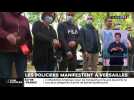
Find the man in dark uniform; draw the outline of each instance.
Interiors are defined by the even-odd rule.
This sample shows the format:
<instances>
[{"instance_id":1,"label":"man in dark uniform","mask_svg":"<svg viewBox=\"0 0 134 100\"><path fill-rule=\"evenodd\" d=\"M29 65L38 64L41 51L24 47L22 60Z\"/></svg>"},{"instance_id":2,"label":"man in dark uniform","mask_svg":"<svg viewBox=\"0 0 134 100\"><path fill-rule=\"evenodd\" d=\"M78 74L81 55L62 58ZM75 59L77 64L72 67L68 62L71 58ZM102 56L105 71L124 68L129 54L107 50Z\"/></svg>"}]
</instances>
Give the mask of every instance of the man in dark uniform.
<instances>
[{"instance_id":1,"label":"man in dark uniform","mask_svg":"<svg viewBox=\"0 0 134 100\"><path fill-rule=\"evenodd\" d=\"M76 52L78 41L79 31L78 33L78 28L74 23L73 18L75 14L74 12L68 12L66 13L67 21L59 24L58 27L57 31L59 36L59 38L61 45L61 55L63 59L61 62L59 66L59 70L62 71L66 71L68 67L68 71L75 71L76 67L77 67Z\"/></svg>"}]
</instances>

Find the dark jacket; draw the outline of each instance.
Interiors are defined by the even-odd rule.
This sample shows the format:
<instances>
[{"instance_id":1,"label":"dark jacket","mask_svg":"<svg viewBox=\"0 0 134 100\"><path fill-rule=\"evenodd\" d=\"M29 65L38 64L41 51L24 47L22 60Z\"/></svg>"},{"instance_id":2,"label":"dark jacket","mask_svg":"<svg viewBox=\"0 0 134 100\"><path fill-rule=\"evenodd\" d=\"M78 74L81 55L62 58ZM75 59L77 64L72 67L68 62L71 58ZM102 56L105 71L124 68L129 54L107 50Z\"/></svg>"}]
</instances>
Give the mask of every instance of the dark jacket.
<instances>
[{"instance_id":1,"label":"dark jacket","mask_svg":"<svg viewBox=\"0 0 134 100\"><path fill-rule=\"evenodd\" d=\"M32 45L32 38L30 33L29 24L28 20L23 16L22 15L11 12L0 12L0 52L16 52L18 51L18 47L19 47L18 45L14 46L9 43L7 39L6 40L7 35L17 32L21 37L24 43L27 43L30 49L31 49ZM18 44L20 45L22 44Z\"/></svg>"},{"instance_id":2,"label":"dark jacket","mask_svg":"<svg viewBox=\"0 0 134 100\"><path fill-rule=\"evenodd\" d=\"M132 48L130 49L128 49L128 53L131 55L132 54L134 54L134 37L129 35L128 34L128 39L130 42L132 46Z\"/></svg>"},{"instance_id":3,"label":"dark jacket","mask_svg":"<svg viewBox=\"0 0 134 100\"><path fill-rule=\"evenodd\" d=\"M98 53L100 51L101 47L99 36L98 32L97 31L93 26L94 25L87 25L83 28L81 28L80 33L80 42L82 49L83 52L88 51L86 52L93 53Z\"/></svg>"},{"instance_id":4,"label":"dark jacket","mask_svg":"<svg viewBox=\"0 0 134 100\"><path fill-rule=\"evenodd\" d=\"M49 28L45 26L44 25L42 22L38 21L34 23L33 26L32 31L34 38L33 54L33 64L36 65L42 65L47 64L49 65L54 63L55 62L53 49L52 42L53 39L57 39L57 36L55 31L52 26L49 25Z\"/></svg>"},{"instance_id":5,"label":"dark jacket","mask_svg":"<svg viewBox=\"0 0 134 100\"><path fill-rule=\"evenodd\" d=\"M58 25L57 33L58 32L59 39L61 43L62 47L62 49L65 53L69 51L73 51L68 47L68 43L71 41L76 41L76 43L78 43L79 35L79 31L77 26L71 23L65 22L61 23ZM77 45L75 49L74 47L74 51L76 51Z\"/></svg>"},{"instance_id":6,"label":"dark jacket","mask_svg":"<svg viewBox=\"0 0 134 100\"><path fill-rule=\"evenodd\" d=\"M108 49L108 51L110 54L110 65L123 65L124 63L124 54L127 53L127 49L126 46L122 43L117 44L114 42L112 43L111 43ZM123 49L123 51L120 50L111 52L112 47L113 48L117 48L115 47L119 47Z\"/></svg>"}]
</instances>

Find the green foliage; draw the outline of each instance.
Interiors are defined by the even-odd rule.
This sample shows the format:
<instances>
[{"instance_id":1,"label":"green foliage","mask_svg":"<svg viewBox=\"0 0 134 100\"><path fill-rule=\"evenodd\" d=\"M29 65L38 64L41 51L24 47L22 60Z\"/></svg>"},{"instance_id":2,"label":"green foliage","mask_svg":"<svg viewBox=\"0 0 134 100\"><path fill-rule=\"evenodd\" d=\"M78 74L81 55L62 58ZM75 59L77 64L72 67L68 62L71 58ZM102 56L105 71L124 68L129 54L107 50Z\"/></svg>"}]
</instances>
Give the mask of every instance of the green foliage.
<instances>
[{"instance_id":1,"label":"green foliage","mask_svg":"<svg viewBox=\"0 0 134 100\"><path fill-rule=\"evenodd\" d=\"M129 24L130 25L133 27L134 27L134 26L132 26L134 22L134 13L132 12L76 12L76 14L74 18L76 24L78 24L82 26L84 26L86 22L85 20L85 16L89 15L93 16L94 20L93 24L94 24L95 27L99 30L103 28L104 26L104 19L109 16L127 16L127 19L113 19L113 22L116 23L120 23L121 25L121 29L125 30ZM40 13L42 12L25 12L25 15L28 17L29 21L31 24L36 21L40 19ZM56 18L55 22L58 23L62 22L66 20L66 12L56 12L57 17Z\"/></svg>"},{"instance_id":2,"label":"green foliage","mask_svg":"<svg viewBox=\"0 0 134 100\"><path fill-rule=\"evenodd\" d=\"M27 16L27 18L28 18L30 23L32 23L38 20L39 20L40 16L40 12L25 12L25 16Z\"/></svg>"}]
</instances>

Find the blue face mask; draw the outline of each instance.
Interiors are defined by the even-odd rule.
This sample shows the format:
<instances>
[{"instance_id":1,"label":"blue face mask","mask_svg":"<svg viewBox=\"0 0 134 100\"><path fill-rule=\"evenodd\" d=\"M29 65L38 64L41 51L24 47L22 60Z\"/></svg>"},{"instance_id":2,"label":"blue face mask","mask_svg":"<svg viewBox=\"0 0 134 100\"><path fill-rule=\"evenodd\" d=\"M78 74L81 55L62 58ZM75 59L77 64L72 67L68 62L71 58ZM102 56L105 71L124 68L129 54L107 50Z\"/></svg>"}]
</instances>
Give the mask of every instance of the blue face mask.
<instances>
[{"instance_id":1,"label":"blue face mask","mask_svg":"<svg viewBox=\"0 0 134 100\"><path fill-rule=\"evenodd\" d=\"M73 17L71 16L67 16L67 21L71 23L73 22Z\"/></svg>"},{"instance_id":2,"label":"blue face mask","mask_svg":"<svg viewBox=\"0 0 134 100\"><path fill-rule=\"evenodd\" d=\"M49 16L45 16L43 20L47 22L48 24L52 24L53 20L53 17Z\"/></svg>"}]
</instances>

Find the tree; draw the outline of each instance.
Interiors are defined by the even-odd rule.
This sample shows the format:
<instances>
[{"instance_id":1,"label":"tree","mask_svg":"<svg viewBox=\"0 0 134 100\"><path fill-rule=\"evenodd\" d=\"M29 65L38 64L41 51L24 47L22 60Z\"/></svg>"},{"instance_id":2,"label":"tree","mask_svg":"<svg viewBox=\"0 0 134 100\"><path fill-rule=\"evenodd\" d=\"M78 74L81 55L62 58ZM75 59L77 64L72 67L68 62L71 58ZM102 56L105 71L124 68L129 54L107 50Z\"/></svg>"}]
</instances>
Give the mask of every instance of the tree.
<instances>
[{"instance_id":1,"label":"tree","mask_svg":"<svg viewBox=\"0 0 134 100\"><path fill-rule=\"evenodd\" d=\"M25 12L25 16L29 19L29 21L31 24L36 21L40 19L40 13L42 12Z\"/></svg>"},{"instance_id":2,"label":"tree","mask_svg":"<svg viewBox=\"0 0 134 100\"><path fill-rule=\"evenodd\" d=\"M122 30L127 29L125 28L129 25L132 25L134 22L134 12L76 12L75 16L74 17L75 23L81 25L79 26L84 26L86 23L85 16L89 15L93 16L94 19L93 24L97 29L102 29L104 26L104 20L106 17L113 16L127 16L127 19L122 19L116 18L118 19L113 19L113 23L120 23L121 25L121 29L124 29ZM33 22L34 22L40 19L40 16L41 12L25 12L25 16L28 18L30 23L33 24ZM66 12L56 12L56 18L55 23L57 24L66 20Z\"/></svg>"}]
</instances>

